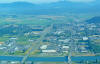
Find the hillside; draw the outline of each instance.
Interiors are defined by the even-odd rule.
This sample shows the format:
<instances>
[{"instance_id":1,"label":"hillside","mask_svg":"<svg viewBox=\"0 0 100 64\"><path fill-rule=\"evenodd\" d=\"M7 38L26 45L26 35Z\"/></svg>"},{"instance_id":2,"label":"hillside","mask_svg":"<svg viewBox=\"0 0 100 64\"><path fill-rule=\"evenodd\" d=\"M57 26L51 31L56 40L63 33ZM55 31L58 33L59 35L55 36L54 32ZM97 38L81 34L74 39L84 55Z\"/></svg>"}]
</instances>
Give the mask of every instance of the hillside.
<instances>
[{"instance_id":1,"label":"hillside","mask_svg":"<svg viewBox=\"0 0 100 64\"><path fill-rule=\"evenodd\" d=\"M100 12L100 8L98 7L100 4L96 4L92 5L92 3L79 3L65 2L59 2L47 4L34 4L26 2L16 2L12 3L6 3L0 4L0 11L1 13L16 14L58 14L62 13L60 14L71 13L91 13Z\"/></svg>"},{"instance_id":2,"label":"hillside","mask_svg":"<svg viewBox=\"0 0 100 64\"><path fill-rule=\"evenodd\" d=\"M100 16L96 17L94 17L86 21L89 23L100 23Z\"/></svg>"}]
</instances>

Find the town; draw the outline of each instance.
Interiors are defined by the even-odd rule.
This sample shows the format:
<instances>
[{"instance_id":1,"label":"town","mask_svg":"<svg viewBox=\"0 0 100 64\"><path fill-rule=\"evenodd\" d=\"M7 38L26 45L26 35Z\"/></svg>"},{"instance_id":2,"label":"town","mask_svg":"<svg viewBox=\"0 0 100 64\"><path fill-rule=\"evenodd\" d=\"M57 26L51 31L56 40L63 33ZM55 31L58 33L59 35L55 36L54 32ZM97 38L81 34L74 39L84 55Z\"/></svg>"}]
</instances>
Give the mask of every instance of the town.
<instances>
[{"instance_id":1,"label":"town","mask_svg":"<svg viewBox=\"0 0 100 64\"><path fill-rule=\"evenodd\" d=\"M1 31L0 33L2 37L0 40L0 55L11 56L23 56L27 55L31 57L59 57L70 56L68 57L75 56L96 56L100 55L100 42L99 44L100 38L100 24L98 23L79 22L72 23L70 22L66 22L68 23L64 23L52 24L47 27L39 25L19 25L15 24L5 25L1 26L0 31ZM13 62L1 61L0 63L3 64L19 64L19 62ZM29 63L31 62L27 63L25 64L31 64ZM75 63L77 62L72 62Z\"/></svg>"}]
</instances>

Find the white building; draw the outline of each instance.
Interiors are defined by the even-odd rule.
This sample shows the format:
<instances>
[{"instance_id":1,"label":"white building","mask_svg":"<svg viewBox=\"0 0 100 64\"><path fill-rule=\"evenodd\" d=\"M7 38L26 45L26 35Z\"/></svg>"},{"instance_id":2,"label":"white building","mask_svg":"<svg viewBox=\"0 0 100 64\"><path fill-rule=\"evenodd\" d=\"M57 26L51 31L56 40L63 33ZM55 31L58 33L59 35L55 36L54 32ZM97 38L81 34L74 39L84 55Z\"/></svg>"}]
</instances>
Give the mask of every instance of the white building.
<instances>
[{"instance_id":1,"label":"white building","mask_svg":"<svg viewBox=\"0 0 100 64\"><path fill-rule=\"evenodd\" d=\"M62 46L63 50L62 52L64 53L68 53L69 47L70 46Z\"/></svg>"},{"instance_id":2,"label":"white building","mask_svg":"<svg viewBox=\"0 0 100 64\"><path fill-rule=\"evenodd\" d=\"M70 47L68 46L64 46L61 48L65 48L68 49Z\"/></svg>"},{"instance_id":3,"label":"white building","mask_svg":"<svg viewBox=\"0 0 100 64\"><path fill-rule=\"evenodd\" d=\"M88 40L88 37L83 37L83 40Z\"/></svg>"},{"instance_id":4,"label":"white building","mask_svg":"<svg viewBox=\"0 0 100 64\"><path fill-rule=\"evenodd\" d=\"M42 50L43 53L56 53L58 51L54 50Z\"/></svg>"},{"instance_id":5,"label":"white building","mask_svg":"<svg viewBox=\"0 0 100 64\"><path fill-rule=\"evenodd\" d=\"M48 45L43 45L39 48L42 49L47 49Z\"/></svg>"}]
</instances>

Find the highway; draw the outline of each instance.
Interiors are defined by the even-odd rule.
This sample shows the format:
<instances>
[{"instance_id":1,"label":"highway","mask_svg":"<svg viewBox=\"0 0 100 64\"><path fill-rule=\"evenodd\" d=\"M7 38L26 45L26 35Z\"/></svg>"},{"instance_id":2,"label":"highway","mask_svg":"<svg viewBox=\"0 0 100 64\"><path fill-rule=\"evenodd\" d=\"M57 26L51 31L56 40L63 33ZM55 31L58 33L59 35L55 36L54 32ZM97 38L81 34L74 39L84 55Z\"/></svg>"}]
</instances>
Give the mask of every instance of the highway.
<instances>
[{"instance_id":1,"label":"highway","mask_svg":"<svg viewBox=\"0 0 100 64\"><path fill-rule=\"evenodd\" d=\"M72 58L71 60L72 57L72 53L74 52L75 46L74 48L75 44L75 41L73 37L74 33L75 35L75 29L74 31L73 26L70 30L71 34L71 37L69 37L70 41L69 42L69 46L68 59L68 64L72 64Z\"/></svg>"},{"instance_id":2,"label":"highway","mask_svg":"<svg viewBox=\"0 0 100 64\"><path fill-rule=\"evenodd\" d=\"M71 55L72 57L72 42L69 43L69 49L70 47L69 51L68 56L68 64L72 64Z\"/></svg>"},{"instance_id":3,"label":"highway","mask_svg":"<svg viewBox=\"0 0 100 64\"><path fill-rule=\"evenodd\" d=\"M41 36L37 41L36 39L36 43L35 41L30 48L29 47L30 50L29 51L24 57L21 62L21 64L25 64L24 63L31 53L36 50L40 47L42 43L41 43L43 39L44 39L46 34L49 33L52 27L52 25L47 28L45 28L45 30L41 33L40 37ZM34 43L36 44L34 48Z\"/></svg>"}]
</instances>

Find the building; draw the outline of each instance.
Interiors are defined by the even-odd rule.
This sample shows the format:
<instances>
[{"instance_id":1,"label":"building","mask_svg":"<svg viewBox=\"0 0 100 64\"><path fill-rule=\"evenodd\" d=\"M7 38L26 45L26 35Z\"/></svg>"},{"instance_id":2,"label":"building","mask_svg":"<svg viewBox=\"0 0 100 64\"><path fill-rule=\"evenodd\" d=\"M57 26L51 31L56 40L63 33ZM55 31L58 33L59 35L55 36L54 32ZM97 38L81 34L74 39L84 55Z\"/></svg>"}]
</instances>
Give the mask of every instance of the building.
<instances>
[{"instance_id":1,"label":"building","mask_svg":"<svg viewBox=\"0 0 100 64\"><path fill-rule=\"evenodd\" d=\"M88 40L88 37L83 37L83 40Z\"/></svg>"},{"instance_id":2,"label":"building","mask_svg":"<svg viewBox=\"0 0 100 64\"><path fill-rule=\"evenodd\" d=\"M43 53L56 53L58 51L54 50L42 50Z\"/></svg>"}]
</instances>

